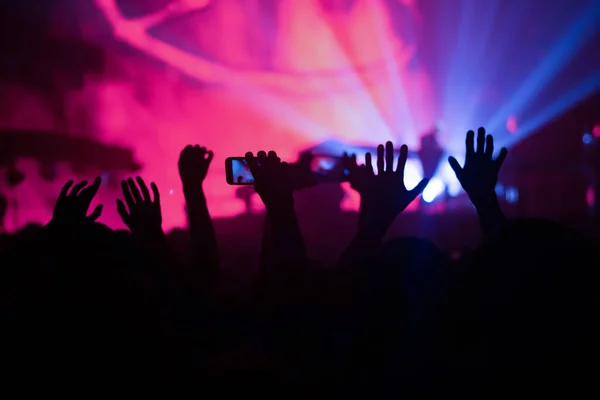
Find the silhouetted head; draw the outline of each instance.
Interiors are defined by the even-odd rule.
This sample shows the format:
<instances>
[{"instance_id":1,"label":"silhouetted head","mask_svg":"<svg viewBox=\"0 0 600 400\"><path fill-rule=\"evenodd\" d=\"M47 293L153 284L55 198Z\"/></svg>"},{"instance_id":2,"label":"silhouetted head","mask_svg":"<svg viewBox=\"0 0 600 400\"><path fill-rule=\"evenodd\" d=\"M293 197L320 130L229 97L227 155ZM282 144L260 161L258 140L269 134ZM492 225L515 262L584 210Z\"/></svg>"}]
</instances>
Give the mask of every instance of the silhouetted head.
<instances>
[{"instance_id":1,"label":"silhouetted head","mask_svg":"<svg viewBox=\"0 0 600 400\"><path fill-rule=\"evenodd\" d=\"M587 239L578 233L557 223L539 219L522 219L507 223L505 227L487 240L475 254L469 269L465 293L461 305L465 325L461 334L470 342L487 343L490 365L500 365L504 362L519 365L525 375L534 365L558 371L567 364L581 366L583 354L595 354L589 344L596 342L597 329L593 322L598 314L600 282L598 278L597 256L593 247Z\"/></svg>"},{"instance_id":2,"label":"silhouetted head","mask_svg":"<svg viewBox=\"0 0 600 400\"><path fill-rule=\"evenodd\" d=\"M392 323L399 318L404 318L407 314L414 314L426 308L426 303L433 299L437 299L441 292L441 285L444 280L443 275L446 271L446 259L443 253L431 241L414 237L404 237L393 239L384 245L379 252L374 263L370 268L369 278L366 283L365 298L369 309L375 309L382 313L379 318Z\"/></svg>"},{"instance_id":3,"label":"silhouetted head","mask_svg":"<svg viewBox=\"0 0 600 400\"><path fill-rule=\"evenodd\" d=\"M583 294L583 290L596 278L597 259L594 249L589 240L577 232L560 224L541 219L520 219L509 222L504 228L488 239L474 255L472 265L469 271L469 283L472 288L478 288L482 298L497 304L519 303L537 301L544 295L544 301L556 300L558 291L564 295L567 289L576 299Z\"/></svg>"}]
</instances>

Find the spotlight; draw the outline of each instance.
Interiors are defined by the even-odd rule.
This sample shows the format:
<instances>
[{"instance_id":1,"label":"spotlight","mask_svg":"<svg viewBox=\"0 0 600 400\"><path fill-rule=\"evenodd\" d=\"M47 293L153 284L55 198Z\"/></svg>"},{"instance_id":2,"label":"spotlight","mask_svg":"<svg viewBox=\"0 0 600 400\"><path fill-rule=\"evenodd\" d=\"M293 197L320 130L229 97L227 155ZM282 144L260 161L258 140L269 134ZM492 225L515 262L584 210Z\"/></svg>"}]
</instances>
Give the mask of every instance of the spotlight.
<instances>
[{"instance_id":1,"label":"spotlight","mask_svg":"<svg viewBox=\"0 0 600 400\"><path fill-rule=\"evenodd\" d=\"M429 182L422 194L422 198L426 203L430 203L434 201L437 197L444 193L445 189L445 184L441 179L437 178L432 178Z\"/></svg>"},{"instance_id":2,"label":"spotlight","mask_svg":"<svg viewBox=\"0 0 600 400\"><path fill-rule=\"evenodd\" d=\"M586 191L586 202L589 207L594 207L595 203L595 191L593 187L589 187Z\"/></svg>"},{"instance_id":3,"label":"spotlight","mask_svg":"<svg viewBox=\"0 0 600 400\"><path fill-rule=\"evenodd\" d=\"M496 195L500 197L504 197L505 195L505 188L503 184L499 183L498 183L495 188L495 191Z\"/></svg>"},{"instance_id":4,"label":"spotlight","mask_svg":"<svg viewBox=\"0 0 600 400\"><path fill-rule=\"evenodd\" d=\"M516 116L512 115L508 117L506 123L506 128L509 133L515 133L518 129Z\"/></svg>"},{"instance_id":5,"label":"spotlight","mask_svg":"<svg viewBox=\"0 0 600 400\"><path fill-rule=\"evenodd\" d=\"M519 198L519 194L518 189L513 187L510 187L506 189L505 196L505 200L509 203L513 204L518 202Z\"/></svg>"},{"instance_id":6,"label":"spotlight","mask_svg":"<svg viewBox=\"0 0 600 400\"><path fill-rule=\"evenodd\" d=\"M593 143L594 137L589 133L585 133L582 138L582 140L585 145L589 145Z\"/></svg>"},{"instance_id":7,"label":"spotlight","mask_svg":"<svg viewBox=\"0 0 600 400\"><path fill-rule=\"evenodd\" d=\"M596 137L600 137L600 124L597 124L593 127L592 132L593 136Z\"/></svg>"}]
</instances>

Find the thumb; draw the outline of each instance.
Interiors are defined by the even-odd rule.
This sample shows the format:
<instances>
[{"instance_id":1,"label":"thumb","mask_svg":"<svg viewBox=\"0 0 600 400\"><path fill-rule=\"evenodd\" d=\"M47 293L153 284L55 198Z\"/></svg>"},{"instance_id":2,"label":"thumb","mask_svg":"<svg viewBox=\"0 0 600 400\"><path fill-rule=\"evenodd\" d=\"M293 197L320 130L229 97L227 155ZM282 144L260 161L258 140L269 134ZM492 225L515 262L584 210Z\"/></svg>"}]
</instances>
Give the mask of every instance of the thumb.
<instances>
[{"instance_id":1,"label":"thumb","mask_svg":"<svg viewBox=\"0 0 600 400\"><path fill-rule=\"evenodd\" d=\"M427 178L423 178L417 185L417 186L410 191L412 197L415 198L421 194L429 183L429 179Z\"/></svg>"},{"instance_id":2,"label":"thumb","mask_svg":"<svg viewBox=\"0 0 600 400\"><path fill-rule=\"evenodd\" d=\"M462 172L462 168L456 159L452 156L451 155L448 159L448 161L456 176L460 179L460 176Z\"/></svg>"},{"instance_id":3,"label":"thumb","mask_svg":"<svg viewBox=\"0 0 600 400\"><path fill-rule=\"evenodd\" d=\"M127 211L125 205L122 200L118 199L116 201L117 206L117 210L123 222L129 227L130 225L130 216Z\"/></svg>"},{"instance_id":4,"label":"thumb","mask_svg":"<svg viewBox=\"0 0 600 400\"><path fill-rule=\"evenodd\" d=\"M95 222L101 215L103 209L103 205L98 205L94 210L91 215L90 215L87 217L89 221Z\"/></svg>"}]
</instances>

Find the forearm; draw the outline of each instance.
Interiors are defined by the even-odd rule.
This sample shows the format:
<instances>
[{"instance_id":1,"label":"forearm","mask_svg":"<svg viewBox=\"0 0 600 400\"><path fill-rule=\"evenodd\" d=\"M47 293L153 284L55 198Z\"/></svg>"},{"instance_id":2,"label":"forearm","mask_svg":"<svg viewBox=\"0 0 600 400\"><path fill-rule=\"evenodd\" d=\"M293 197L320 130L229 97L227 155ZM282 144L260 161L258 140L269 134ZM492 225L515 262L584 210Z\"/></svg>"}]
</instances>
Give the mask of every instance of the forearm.
<instances>
[{"instance_id":1,"label":"forearm","mask_svg":"<svg viewBox=\"0 0 600 400\"><path fill-rule=\"evenodd\" d=\"M501 208L496 195L495 194L473 202L476 208L479 217L482 230L484 234L489 235L497 230L506 222L506 218Z\"/></svg>"},{"instance_id":2,"label":"forearm","mask_svg":"<svg viewBox=\"0 0 600 400\"><path fill-rule=\"evenodd\" d=\"M283 205L279 204L275 206L271 206L267 207L268 219L270 234L272 260L275 268L282 267L302 267L306 266L307 260L307 255L304 240L298 222L292 200Z\"/></svg>"},{"instance_id":3,"label":"forearm","mask_svg":"<svg viewBox=\"0 0 600 400\"><path fill-rule=\"evenodd\" d=\"M191 238L192 250L192 259L193 267L199 271L211 274L215 274L218 269L218 248L215 229L208 208L205 194L201 188L186 188L184 185L184 194L186 202L189 228Z\"/></svg>"},{"instance_id":4,"label":"forearm","mask_svg":"<svg viewBox=\"0 0 600 400\"><path fill-rule=\"evenodd\" d=\"M268 214L265 219L263 230L263 234L261 252L259 272L259 280L263 280L271 267L272 261L272 250L271 235L270 224Z\"/></svg>"},{"instance_id":5,"label":"forearm","mask_svg":"<svg viewBox=\"0 0 600 400\"><path fill-rule=\"evenodd\" d=\"M366 211L362 204L359 213L358 229L357 233L338 261L338 268L342 271L352 274L358 273L365 268L365 265L373 259L391 223L389 218L382 219L380 218L374 218Z\"/></svg>"}]
</instances>

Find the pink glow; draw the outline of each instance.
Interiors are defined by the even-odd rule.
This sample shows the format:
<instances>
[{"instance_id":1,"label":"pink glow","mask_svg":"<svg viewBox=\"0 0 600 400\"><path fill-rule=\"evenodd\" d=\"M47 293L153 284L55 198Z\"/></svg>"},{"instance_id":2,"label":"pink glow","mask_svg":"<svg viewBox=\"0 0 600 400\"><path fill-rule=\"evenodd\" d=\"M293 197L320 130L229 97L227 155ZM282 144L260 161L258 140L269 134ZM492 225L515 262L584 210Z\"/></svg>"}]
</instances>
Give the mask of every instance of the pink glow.
<instances>
[{"instance_id":1,"label":"pink glow","mask_svg":"<svg viewBox=\"0 0 600 400\"><path fill-rule=\"evenodd\" d=\"M587 189L586 194L586 202L589 207L594 207L595 203L595 192L594 188L591 187Z\"/></svg>"},{"instance_id":2,"label":"pink glow","mask_svg":"<svg viewBox=\"0 0 600 400\"><path fill-rule=\"evenodd\" d=\"M211 23L193 24L188 36L210 51L212 58L201 58L149 35L147 29L177 16L181 9L168 7L154 15L132 20L123 18L114 0L93 0L110 25L115 39L163 63L157 63L135 53L107 47L108 64L125 71L126 78L89 80L81 92L72 95L71 106L93 109L93 126L73 126L81 131L91 131L104 142L135 149L136 157L144 166L141 176L158 184L162 192L165 229L184 225L183 201L176 165L179 152L187 143L200 144L214 150L215 157L205 184L212 215L216 217L233 216L243 211L243 202L235 197L235 188L225 184L224 159L229 156L243 155L247 150L274 149L285 159L293 161L300 150L329 139L360 144L377 144L401 136L403 142L414 148L418 147L418 133L427 130L438 118L429 76L424 70L406 68L415 49L393 34L387 10L379 0L356 0L349 12L331 13L320 6L318 0L282 0L276 18L277 31L256 25L256 16L262 12L258 1L244 3L222 0L211 3ZM40 190L52 199L70 173L66 170L55 184L40 184L32 177L19 190L29 199L20 208L18 225L31 220L43 222L49 218L51 200L40 204ZM105 207L101 221L117 226L118 220L114 204L117 192L106 187L99 196ZM258 42L272 40L267 56L246 47L248 34ZM357 209L358 196L346 187L348 195L343 204L345 209ZM254 67L237 69L226 63L215 60L231 60ZM192 7L203 6L206 1L185 1L180 3ZM415 8L414 1L402 1L408 7ZM400 126L403 132L393 132L392 128ZM212 85L195 84L194 80Z\"/></svg>"},{"instance_id":3,"label":"pink glow","mask_svg":"<svg viewBox=\"0 0 600 400\"><path fill-rule=\"evenodd\" d=\"M593 136L596 137L600 137L600 124L597 124L593 127L592 132Z\"/></svg>"},{"instance_id":4,"label":"pink glow","mask_svg":"<svg viewBox=\"0 0 600 400\"><path fill-rule=\"evenodd\" d=\"M513 115L512 115L508 117L506 123L506 130L507 128L508 132L513 133L517 132L518 128L517 124L517 120L515 116Z\"/></svg>"}]
</instances>

